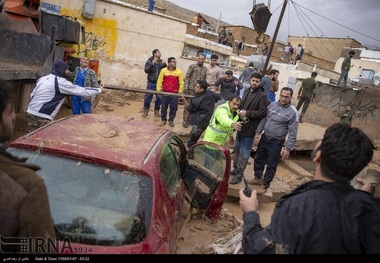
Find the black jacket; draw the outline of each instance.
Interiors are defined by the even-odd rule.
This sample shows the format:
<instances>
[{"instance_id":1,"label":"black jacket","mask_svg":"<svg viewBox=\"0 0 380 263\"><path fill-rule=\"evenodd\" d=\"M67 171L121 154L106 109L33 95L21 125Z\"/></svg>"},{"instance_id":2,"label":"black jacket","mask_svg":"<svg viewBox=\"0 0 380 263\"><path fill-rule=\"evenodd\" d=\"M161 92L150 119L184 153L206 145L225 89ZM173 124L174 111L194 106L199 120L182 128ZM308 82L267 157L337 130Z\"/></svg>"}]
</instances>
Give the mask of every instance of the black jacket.
<instances>
[{"instance_id":1,"label":"black jacket","mask_svg":"<svg viewBox=\"0 0 380 263\"><path fill-rule=\"evenodd\" d=\"M268 99L267 95L261 86L254 90L251 88L245 90L240 106L240 110L246 110L247 112L248 123L243 124L241 131L238 131L237 135L244 137L254 137L255 135L256 129L261 119L265 117L267 113L267 103Z\"/></svg>"},{"instance_id":2,"label":"black jacket","mask_svg":"<svg viewBox=\"0 0 380 263\"><path fill-rule=\"evenodd\" d=\"M208 125L214 110L215 102L221 99L221 95L210 90L206 90L206 91L195 95L195 97L191 99L191 102L187 109L190 113L189 124L197 126L200 129L206 129Z\"/></svg>"},{"instance_id":3,"label":"black jacket","mask_svg":"<svg viewBox=\"0 0 380 263\"><path fill-rule=\"evenodd\" d=\"M242 85L236 77L231 77L233 78L229 81L226 81L224 77L217 79L214 84L214 86L219 87L220 85L220 93L223 99L227 101L228 100L235 94L239 95L240 90L242 89ZM234 82L235 80L239 82L237 86L235 86Z\"/></svg>"},{"instance_id":4,"label":"black jacket","mask_svg":"<svg viewBox=\"0 0 380 263\"><path fill-rule=\"evenodd\" d=\"M246 254L268 253L301 254L363 254L380 253L380 205L379 201L366 192L355 189L347 183L329 182L314 180L301 185L289 194L284 196L277 204L271 219L271 223L266 228L262 228L258 214L254 211L247 213L243 215L244 226L243 235L243 249Z\"/></svg>"},{"instance_id":5,"label":"black jacket","mask_svg":"<svg viewBox=\"0 0 380 263\"><path fill-rule=\"evenodd\" d=\"M157 80L160 72L162 68L167 67L167 64L164 62L159 62L155 64L152 63L153 59L153 56L146 61L144 70L147 75L147 80L150 82L157 83Z\"/></svg>"}]
</instances>

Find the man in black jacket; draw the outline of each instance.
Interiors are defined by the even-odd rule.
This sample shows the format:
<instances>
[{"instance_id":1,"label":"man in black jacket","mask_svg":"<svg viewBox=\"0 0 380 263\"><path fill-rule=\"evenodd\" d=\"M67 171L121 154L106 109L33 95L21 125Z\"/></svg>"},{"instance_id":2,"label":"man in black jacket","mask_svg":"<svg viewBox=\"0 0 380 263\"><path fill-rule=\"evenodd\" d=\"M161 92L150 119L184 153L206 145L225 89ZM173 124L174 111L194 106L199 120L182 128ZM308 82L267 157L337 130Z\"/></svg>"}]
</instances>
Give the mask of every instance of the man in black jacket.
<instances>
[{"instance_id":1,"label":"man in black jacket","mask_svg":"<svg viewBox=\"0 0 380 263\"><path fill-rule=\"evenodd\" d=\"M234 77L233 74L232 70L227 70L222 78L218 78L215 82L214 85L216 88L216 92L220 92L221 95L223 100L223 101L218 102L220 103L219 105L231 99L232 96L236 94L239 95L240 90L242 89L242 85L239 81L238 78Z\"/></svg>"},{"instance_id":2,"label":"man in black jacket","mask_svg":"<svg viewBox=\"0 0 380 263\"><path fill-rule=\"evenodd\" d=\"M191 99L191 103L184 99L185 107L190 113L189 124L193 126L190 132L187 143L188 149L197 142L204 131L207 127L214 110L215 102L221 99L220 94L214 92L207 89L208 85L206 81L202 80L198 80L195 86L195 97Z\"/></svg>"},{"instance_id":3,"label":"man in black jacket","mask_svg":"<svg viewBox=\"0 0 380 263\"><path fill-rule=\"evenodd\" d=\"M152 51L153 56L146 61L144 70L147 75L147 85L146 89L156 91L156 85L159 74L162 68L167 67L167 65L161 58L161 53L157 48ZM146 93L144 99L144 105L142 117L147 117L154 94ZM154 114L156 117L160 117L161 96L157 95L156 96L154 108Z\"/></svg>"},{"instance_id":4,"label":"man in black jacket","mask_svg":"<svg viewBox=\"0 0 380 263\"><path fill-rule=\"evenodd\" d=\"M365 191L364 184L361 190L356 190L350 185L350 181L372 160L374 146L370 138L359 129L350 127L344 124L334 124L326 130L322 142L316 145L312 155L316 168L313 180L301 185L284 197L277 203L271 219L271 223L266 228L262 227L257 211L258 205L256 190L252 191L251 198L244 195L243 190L239 192L244 225L243 234L243 249L246 254L272 253L281 254L366 254L379 253L380 235L380 203L372 195Z\"/></svg>"},{"instance_id":5,"label":"man in black jacket","mask_svg":"<svg viewBox=\"0 0 380 263\"><path fill-rule=\"evenodd\" d=\"M234 147L234 156L233 165L234 169L231 173L231 175L235 175L229 183L234 184L240 183L244 175L244 172L248 163L253 144L256 129L261 119L265 117L267 113L267 109L268 97L264 90L260 85L262 79L262 75L256 72L251 75L250 82L251 87L245 90L240 106L239 117L244 123L240 131L237 132Z\"/></svg>"}]
</instances>

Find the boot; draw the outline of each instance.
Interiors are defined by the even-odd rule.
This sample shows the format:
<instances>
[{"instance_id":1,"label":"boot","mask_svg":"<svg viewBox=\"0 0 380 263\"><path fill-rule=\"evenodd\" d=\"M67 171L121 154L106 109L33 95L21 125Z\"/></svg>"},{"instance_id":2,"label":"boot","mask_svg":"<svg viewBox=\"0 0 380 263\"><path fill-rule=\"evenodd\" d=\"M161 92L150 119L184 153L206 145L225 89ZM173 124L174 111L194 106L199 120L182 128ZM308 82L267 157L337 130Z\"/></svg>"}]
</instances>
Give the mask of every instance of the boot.
<instances>
[{"instance_id":1,"label":"boot","mask_svg":"<svg viewBox=\"0 0 380 263\"><path fill-rule=\"evenodd\" d=\"M144 108L143 110L142 117L147 117L148 115L149 109Z\"/></svg>"},{"instance_id":2,"label":"boot","mask_svg":"<svg viewBox=\"0 0 380 263\"><path fill-rule=\"evenodd\" d=\"M160 112L159 114L159 110L154 110L154 115L157 117L161 117Z\"/></svg>"}]
</instances>

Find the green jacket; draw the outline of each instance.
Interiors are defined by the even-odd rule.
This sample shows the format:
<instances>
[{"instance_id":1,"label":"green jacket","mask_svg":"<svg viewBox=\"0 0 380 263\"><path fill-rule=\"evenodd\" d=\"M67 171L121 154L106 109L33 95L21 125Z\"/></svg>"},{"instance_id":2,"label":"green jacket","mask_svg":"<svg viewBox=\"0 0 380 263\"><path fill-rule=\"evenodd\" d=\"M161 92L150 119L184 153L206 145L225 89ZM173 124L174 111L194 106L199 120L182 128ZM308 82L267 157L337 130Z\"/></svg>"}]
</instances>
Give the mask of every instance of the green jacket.
<instances>
[{"instance_id":1,"label":"green jacket","mask_svg":"<svg viewBox=\"0 0 380 263\"><path fill-rule=\"evenodd\" d=\"M341 118L340 119L339 123L342 124L346 124L350 126L351 126L351 124L354 113L352 111L350 112L338 113L337 116Z\"/></svg>"},{"instance_id":2,"label":"green jacket","mask_svg":"<svg viewBox=\"0 0 380 263\"><path fill-rule=\"evenodd\" d=\"M315 96L317 85L317 81L312 77L308 78L307 78L303 81L298 93L298 95L304 95L310 98L314 98Z\"/></svg>"},{"instance_id":3,"label":"green jacket","mask_svg":"<svg viewBox=\"0 0 380 263\"><path fill-rule=\"evenodd\" d=\"M238 114L232 112L229 106L227 101L226 103L222 104L216 108L212 116L209 124L205 132L204 136L203 141L207 141L223 146L230 135L231 137L233 133L233 129L231 126L232 123L237 122L239 118Z\"/></svg>"},{"instance_id":4,"label":"green jacket","mask_svg":"<svg viewBox=\"0 0 380 263\"><path fill-rule=\"evenodd\" d=\"M351 56L347 56L343 61L342 64L341 69L343 69L349 71L351 67Z\"/></svg>"}]
</instances>

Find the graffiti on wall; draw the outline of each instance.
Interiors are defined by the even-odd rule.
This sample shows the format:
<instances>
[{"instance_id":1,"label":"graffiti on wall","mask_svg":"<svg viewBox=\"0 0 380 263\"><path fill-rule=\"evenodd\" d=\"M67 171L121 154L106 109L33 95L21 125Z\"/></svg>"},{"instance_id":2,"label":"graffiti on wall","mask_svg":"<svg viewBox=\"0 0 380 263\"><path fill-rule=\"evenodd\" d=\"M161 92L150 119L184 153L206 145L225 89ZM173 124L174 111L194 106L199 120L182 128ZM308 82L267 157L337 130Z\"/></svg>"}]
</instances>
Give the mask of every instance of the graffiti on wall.
<instances>
[{"instance_id":1,"label":"graffiti on wall","mask_svg":"<svg viewBox=\"0 0 380 263\"><path fill-rule=\"evenodd\" d=\"M106 45L106 39L104 36L100 36L92 32L86 32L85 45L86 43L86 49L89 54L88 56L90 56L98 59L101 60L105 58L106 50L105 51Z\"/></svg>"}]
</instances>

